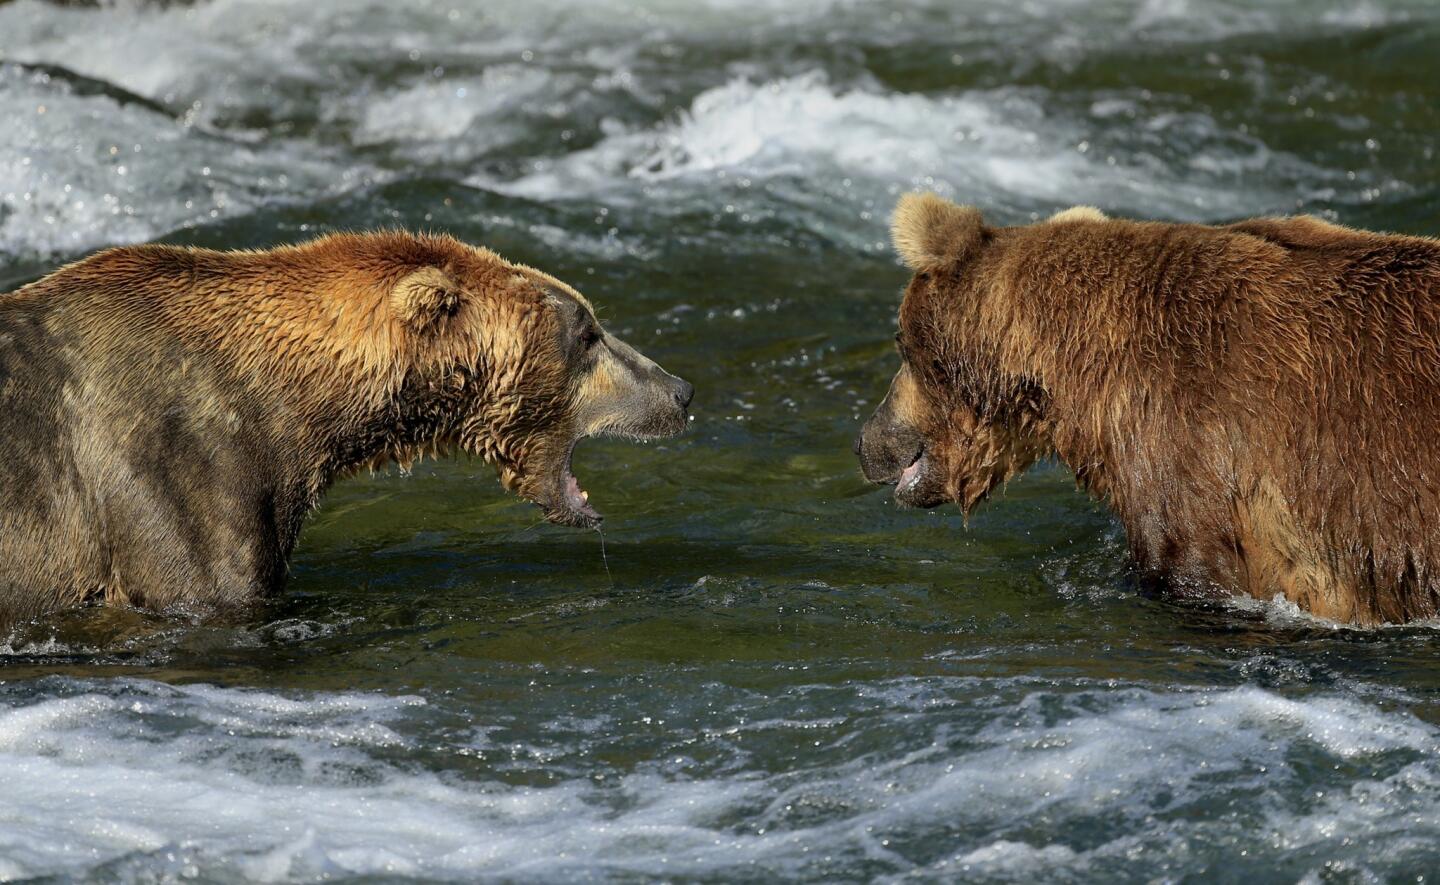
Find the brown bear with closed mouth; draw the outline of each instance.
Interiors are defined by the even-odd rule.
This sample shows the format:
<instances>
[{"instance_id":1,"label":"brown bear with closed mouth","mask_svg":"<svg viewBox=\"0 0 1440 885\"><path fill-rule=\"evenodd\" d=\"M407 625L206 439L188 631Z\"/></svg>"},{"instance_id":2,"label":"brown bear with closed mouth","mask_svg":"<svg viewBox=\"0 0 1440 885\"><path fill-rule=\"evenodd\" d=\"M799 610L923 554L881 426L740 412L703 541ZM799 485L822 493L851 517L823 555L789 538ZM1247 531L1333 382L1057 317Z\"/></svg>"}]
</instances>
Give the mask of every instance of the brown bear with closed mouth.
<instances>
[{"instance_id":1,"label":"brown bear with closed mouth","mask_svg":"<svg viewBox=\"0 0 1440 885\"><path fill-rule=\"evenodd\" d=\"M1140 579L1176 594L1245 594L1267 600L1278 593L1315 615L1360 625L1435 617L1440 602L1440 241L1351 230L1310 217L1267 218L1220 226L1119 221L1082 206L1029 226L994 227L977 212L930 195L908 195L897 206L893 229L895 247L914 274L900 307L898 343L902 364L885 399L863 430L856 450L869 480L895 484L897 502L922 508L955 501L967 514L997 486L1045 456L1056 455L1073 470L1079 485L1110 504L1126 531Z\"/></svg>"},{"instance_id":2,"label":"brown bear with closed mouth","mask_svg":"<svg viewBox=\"0 0 1440 885\"><path fill-rule=\"evenodd\" d=\"M265 252L225 252L152 245L105 250L0 299L0 621L93 601L119 602L162 609L179 604L226 608L278 590L302 522L334 480L360 468L455 449L477 454L495 466L505 487L536 503L554 523L592 527L601 521L570 469L572 449L583 436L608 434L646 440L683 431L693 389L602 329L582 295L551 276L448 237L393 232L336 236Z\"/></svg>"}]
</instances>

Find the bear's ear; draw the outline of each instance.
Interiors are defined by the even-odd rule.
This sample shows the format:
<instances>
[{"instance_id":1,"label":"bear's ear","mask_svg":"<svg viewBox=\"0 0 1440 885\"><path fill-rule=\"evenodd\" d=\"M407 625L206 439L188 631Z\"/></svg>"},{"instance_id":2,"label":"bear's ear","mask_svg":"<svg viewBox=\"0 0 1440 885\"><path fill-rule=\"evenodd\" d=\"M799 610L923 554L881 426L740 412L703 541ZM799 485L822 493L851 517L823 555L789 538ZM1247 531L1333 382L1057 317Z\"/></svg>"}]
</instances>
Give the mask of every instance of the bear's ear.
<instances>
[{"instance_id":1,"label":"bear's ear","mask_svg":"<svg viewBox=\"0 0 1440 885\"><path fill-rule=\"evenodd\" d=\"M931 193L910 193L902 196L896 206L892 222L892 241L897 251L907 266L916 271L937 267L962 258L980 243L984 228L980 211L973 207L960 206Z\"/></svg>"},{"instance_id":2,"label":"bear's ear","mask_svg":"<svg viewBox=\"0 0 1440 885\"><path fill-rule=\"evenodd\" d=\"M1052 223L1077 222L1083 221L1102 222L1110 219L1103 212L1091 206L1079 205L1057 212L1047 220Z\"/></svg>"},{"instance_id":3,"label":"bear's ear","mask_svg":"<svg viewBox=\"0 0 1440 885\"><path fill-rule=\"evenodd\" d=\"M423 331L433 327L445 318L454 314L459 308L462 298L462 287L453 277L437 267L427 266L414 271L400 280L393 289L390 298L391 307L397 317L408 326L417 331Z\"/></svg>"}]
</instances>

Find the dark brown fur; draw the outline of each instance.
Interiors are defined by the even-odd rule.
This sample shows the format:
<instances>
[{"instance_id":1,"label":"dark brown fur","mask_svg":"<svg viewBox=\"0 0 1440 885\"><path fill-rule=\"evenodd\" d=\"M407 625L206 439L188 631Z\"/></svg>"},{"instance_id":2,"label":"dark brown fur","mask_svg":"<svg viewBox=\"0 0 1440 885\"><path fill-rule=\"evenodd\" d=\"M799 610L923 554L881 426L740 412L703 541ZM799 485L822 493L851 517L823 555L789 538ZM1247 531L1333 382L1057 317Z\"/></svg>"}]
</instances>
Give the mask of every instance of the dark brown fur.
<instances>
[{"instance_id":1,"label":"dark brown fur","mask_svg":"<svg viewBox=\"0 0 1440 885\"><path fill-rule=\"evenodd\" d=\"M691 388L600 330L585 299L556 279L450 238L394 233L336 236L273 251L228 253L153 245L114 249L80 260L0 301L0 573L0 622L94 599L163 608L179 604L231 606L279 589L301 523L334 479L364 467L456 448L494 463L505 486L541 504L553 521L589 526L600 517L567 491L570 453L577 439L590 434L660 435L683 429Z\"/></svg>"},{"instance_id":2,"label":"dark brown fur","mask_svg":"<svg viewBox=\"0 0 1440 885\"><path fill-rule=\"evenodd\" d=\"M1440 432L1440 241L1346 229L1309 217L1261 219L1220 227L1108 220L1091 210L1071 210L1046 223L994 229L957 206L936 226L938 197L908 197L897 210L897 243L916 271L900 310L901 369L890 395L867 425L859 448L867 477L893 483L914 462L896 499L921 507L956 501L967 511L1000 483L1052 452L1070 466L1083 487L1109 503L1124 525L1141 576L1179 594L1240 593L1267 599L1278 593L1316 615L1353 623L1399 622L1434 616L1440 603Z\"/></svg>"}]
</instances>

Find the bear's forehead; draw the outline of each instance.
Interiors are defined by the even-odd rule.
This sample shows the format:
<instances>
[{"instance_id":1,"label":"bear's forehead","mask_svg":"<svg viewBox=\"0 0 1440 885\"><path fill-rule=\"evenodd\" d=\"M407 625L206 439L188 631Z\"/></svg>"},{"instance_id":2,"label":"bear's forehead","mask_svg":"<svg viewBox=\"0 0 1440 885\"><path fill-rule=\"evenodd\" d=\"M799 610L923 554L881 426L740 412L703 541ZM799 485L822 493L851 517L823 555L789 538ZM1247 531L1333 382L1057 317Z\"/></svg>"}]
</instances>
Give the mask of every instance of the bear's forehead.
<instances>
[{"instance_id":1,"label":"bear's forehead","mask_svg":"<svg viewBox=\"0 0 1440 885\"><path fill-rule=\"evenodd\" d=\"M557 278L546 273L524 265L516 265L517 270L528 280L539 284L541 288L548 296L560 298L568 298L579 304L586 313L594 314L593 306L580 292Z\"/></svg>"},{"instance_id":2,"label":"bear's forehead","mask_svg":"<svg viewBox=\"0 0 1440 885\"><path fill-rule=\"evenodd\" d=\"M905 324L927 321L939 306L937 288L934 278L927 274L914 276L903 295L899 312L900 323Z\"/></svg>"}]
</instances>

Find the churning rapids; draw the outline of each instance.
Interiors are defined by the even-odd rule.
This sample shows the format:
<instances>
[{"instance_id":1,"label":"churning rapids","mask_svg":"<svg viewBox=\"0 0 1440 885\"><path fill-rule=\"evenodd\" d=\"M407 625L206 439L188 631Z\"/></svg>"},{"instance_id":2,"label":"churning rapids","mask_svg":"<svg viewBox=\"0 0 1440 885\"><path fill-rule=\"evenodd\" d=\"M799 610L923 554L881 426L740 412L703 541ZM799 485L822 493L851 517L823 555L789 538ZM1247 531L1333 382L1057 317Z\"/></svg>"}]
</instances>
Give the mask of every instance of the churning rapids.
<instances>
[{"instance_id":1,"label":"churning rapids","mask_svg":"<svg viewBox=\"0 0 1440 885\"><path fill-rule=\"evenodd\" d=\"M121 881L584 879L1354 882L1424 878L1440 868L1440 632L1433 624L1357 632L1303 617L1279 604L1196 608L1143 599L1128 585L1116 526L1052 464L1015 483L965 528L956 512L900 513L859 478L848 443L895 368L889 332L904 276L885 243L885 218L898 192L929 187L1015 223L1083 202L1123 215L1202 221L1305 210L1366 227L1440 235L1440 8L1426 1L926 0L501 0L400 4L351 0L51 3L16 0L0 6L0 291L97 247L156 239L221 247L265 246L336 229L393 225L446 230L576 282L622 335L699 387L693 433L650 447L588 442L577 454L589 485L610 504L605 538L543 526L478 463L446 461L342 484L305 532L288 594L244 623L205 623L100 609L47 618L0 638L0 876Z\"/></svg>"}]
</instances>

